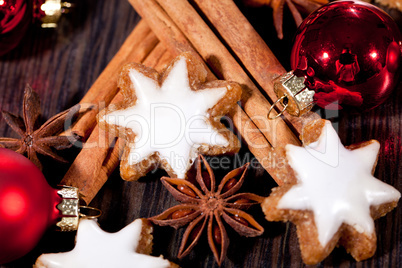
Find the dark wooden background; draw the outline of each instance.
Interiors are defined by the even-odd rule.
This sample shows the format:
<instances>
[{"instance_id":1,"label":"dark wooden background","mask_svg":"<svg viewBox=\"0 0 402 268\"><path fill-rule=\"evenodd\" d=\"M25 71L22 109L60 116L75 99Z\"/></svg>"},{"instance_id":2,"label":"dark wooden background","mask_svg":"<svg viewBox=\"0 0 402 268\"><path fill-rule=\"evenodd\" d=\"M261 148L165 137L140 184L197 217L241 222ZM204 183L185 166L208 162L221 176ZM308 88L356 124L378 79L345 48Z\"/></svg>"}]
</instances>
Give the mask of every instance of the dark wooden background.
<instances>
[{"instance_id":1,"label":"dark wooden background","mask_svg":"<svg viewBox=\"0 0 402 268\"><path fill-rule=\"evenodd\" d=\"M41 95L43 120L78 103L117 51L140 18L126 1L83 0L77 2L76 8L61 20L58 28L51 30L32 26L16 49L0 58L0 109L17 114L22 114L22 98L25 85L29 83ZM339 128L339 135L345 145L371 139L380 140L381 148L376 175L379 179L392 185L402 192L401 138L402 132L402 82L386 102L372 111L356 115L334 112L322 115L334 118L334 122ZM137 182L124 182L116 171L95 198L91 205L102 210L103 214L98 221L105 231L116 232L138 217L149 217L161 212L177 203L163 187L158 178L166 174L162 171L154 172ZM303 266L300 256L295 230L293 224L273 223L266 222L260 209L256 207L250 211L265 228L265 233L260 237L246 239L229 230L231 241L223 267L290 267ZM342 248L336 250L318 266L325 267L395 267L402 264L402 234L401 229L402 207L400 206L386 216L376 221L378 240L378 248L375 257L357 264ZM161 254L184 267L217 267L206 241L201 241L191 254L181 260L176 258L178 248L184 228L178 230L168 227L155 227L153 254L157 256ZM272 24L271 8L248 9L239 4L244 13L266 41L285 67L289 70L289 54L292 44L292 37L296 28L289 13L285 10L285 39L281 41L277 40ZM65 251L73 249L75 233L61 233L50 229L35 249L23 258L1 267L31 267L40 253ZM274 185L273 181L244 147L237 159L231 158L232 166L227 170L217 171L218 177L232 168L238 167L238 161L248 159L254 163L244 188L266 197ZM61 179L68 168L68 164L58 164L44 157L44 174L51 185L56 185ZM0 136L16 136L0 117ZM72 162L79 149L73 149L60 153ZM401 26L400 13L393 11L391 13Z\"/></svg>"}]
</instances>

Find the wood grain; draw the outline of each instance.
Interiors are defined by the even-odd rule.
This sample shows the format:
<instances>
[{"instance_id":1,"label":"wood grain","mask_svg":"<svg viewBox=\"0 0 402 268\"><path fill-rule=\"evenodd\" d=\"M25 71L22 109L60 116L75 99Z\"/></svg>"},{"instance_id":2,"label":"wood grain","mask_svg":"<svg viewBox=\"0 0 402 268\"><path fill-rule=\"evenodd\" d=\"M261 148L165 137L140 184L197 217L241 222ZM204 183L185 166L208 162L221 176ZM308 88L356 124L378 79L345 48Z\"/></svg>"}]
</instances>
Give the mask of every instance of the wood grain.
<instances>
[{"instance_id":1,"label":"wood grain","mask_svg":"<svg viewBox=\"0 0 402 268\"><path fill-rule=\"evenodd\" d=\"M115 55L140 19L127 1L108 1L89 0L81 2L69 16L64 18L57 30L51 31L32 28L15 50L0 58L0 108L17 114L21 113L21 103L23 91L26 83L30 83L39 94L42 101L42 114L45 119L79 102ZM402 83L398 87L387 101L374 110L361 114L353 115L345 113L321 113L322 117L331 118L339 130L340 137L345 145L374 138L380 141L381 147L378 165L375 176L402 191L402 166L401 162L402 140ZM138 217L149 217L161 212L177 203L160 183L159 178L166 174L162 171L156 170L140 181L126 182L120 178L118 171L114 172L90 204L103 210L103 214L99 221L102 228L111 232L119 230ZM263 236L258 238L242 238L228 228L231 241L228 250L228 255L221 267L303 267L300 256L295 229L292 224L272 223L265 221L261 211L257 208L250 211L266 230ZM402 234L401 230L402 216L402 209L400 205L396 210L376 221L376 229L378 237L378 247L375 257L357 264L343 249L337 249L318 267L398 267L402 262ZM174 230L168 227L155 227L153 254L157 256L161 254L184 267L218 267L215 262L206 242L202 241L189 256L181 260L176 258L181 237L185 229ZM274 183L245 145L237 157L218 158L222 167L216 169L218 181L228 170L240 166L244 160L253 162L243 189L267 196ZM31 267L38 255L45 252L69 251L74 245L75 233L61 233L49 230L35 249L25 257L6 265L0 265L1 268L12 268ZM270 9L245 9L238 3L265 41L271 44L276 32L263 31L271 25ZM56 185L64 175L69 167L43 158L45 162L45 176L51 185ZM288 54L286 39L270 47L276 56L278 51L283 55ZM0 136L15 136L5 122L0 117ZM79 151L74 149L61 154L72 162ZM152 64L163 68L164 63L160 60ZM170 57L168 53L161 51L161 59ZM285 19L293 23L292 18L287 16L285 11ZM229 164L225 165L223 159L227 159Z\"/></svg>"}]
</instances>

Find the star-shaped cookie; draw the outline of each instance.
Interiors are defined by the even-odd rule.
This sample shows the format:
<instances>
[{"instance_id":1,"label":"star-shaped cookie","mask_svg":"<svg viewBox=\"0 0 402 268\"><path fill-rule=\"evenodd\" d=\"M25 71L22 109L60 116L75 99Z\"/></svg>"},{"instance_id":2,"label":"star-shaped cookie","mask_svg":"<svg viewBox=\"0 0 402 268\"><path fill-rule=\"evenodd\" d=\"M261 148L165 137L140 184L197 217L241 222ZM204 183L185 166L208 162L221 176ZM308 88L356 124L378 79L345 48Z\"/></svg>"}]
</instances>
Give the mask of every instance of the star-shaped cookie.
<instances>
[{"instance_id":1,"label":"star-shaped cookie","mask_svg":"<svg viewBox=\"0 0 402 268\"><path fill-rule=\"evenodd\" d=\"M303 129L303 147L287 145L282 155L287 160L282 172L287 170L289 178L284 185L273 189L272 193L261 205L268 221L291 221L296 225L303 261L307 264L316 264L329 255L336 245L341 245L358 261L369 258L375 253L376 245L376 238L374 220L384 215L395 207L400 197L400 193L394 188L373 177L380 145L374 140L346 147L342 145L336 132L329 121L323 120L317 120Z\"/></svg>"},{"instance_id":2,"label":"star-shaped cookie","mask_svg":"<svg viewBox=\"0 0 402 268\"><path fill-rule=\"evenodd\" d=\"M120 73L119 86L124 97L124 101L119 105L109 107L100 113L98 117L100 126L117 135L123 136L128 142L123 155L120 168L122 178L128 180L134 180L143 176L160 163L171 177L185 178L187 172L190 168L198 153L213 155L238 152L239 146L239 141L220 121L221 117L231 111L241 97L241 87L234 82L216 81L205 83L207 73L202 63L191 53L183 53L174 60L163 73L159 74L157 71L136 63L125 65Z\"/></svg>"},{"instance_id":3,"label":"star-shaped cookie","mask_svg":"<svg viewBox=\"0 0 402 268\"><path fill-rule=\"evenodd\" d=\"M81 219L78 228L75 248L71 251L62 253L42 254L35 263L34 268L92 268L112 267L125 268L134 267L151 268L178 267L178 266L161 257L157 257L146 255L151 253L152 249L152 232L153 228L149 221L144 219L137 219L118 232L116 233L108 233L101 230L96 221L88 219Z\"/></svg>"}]
</instances>

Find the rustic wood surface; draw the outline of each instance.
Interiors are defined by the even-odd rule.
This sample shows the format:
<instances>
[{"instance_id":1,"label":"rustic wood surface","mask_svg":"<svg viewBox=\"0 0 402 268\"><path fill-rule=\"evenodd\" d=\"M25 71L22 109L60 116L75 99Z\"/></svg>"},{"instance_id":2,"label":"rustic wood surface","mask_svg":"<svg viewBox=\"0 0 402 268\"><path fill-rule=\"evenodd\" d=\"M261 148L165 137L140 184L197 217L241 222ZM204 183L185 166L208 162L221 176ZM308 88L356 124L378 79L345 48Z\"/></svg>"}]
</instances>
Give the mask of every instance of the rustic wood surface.
<instances>
[{"instance_id":1,"label":"rustic wood surface","mask_svg":"<svg viewBox=\"0 0 402 268\"><path fill-rule=\"evenodd\" d=\"M22 98L25 85L29 83L40 95L42 102L42 114L45 119L79 102L118 50L140 19L126 0L109 1L88 0L80 2L72 13L64 17L57 29L48 31L33 26L17 48L8 54L0 58L0 109L17 114L22 113ZM376 174L379 179L392 185L402 192L401 138L402 132L402 82L398 87L386 102L377 108L364 114L352 115L345 113L331 112L321 113L322 117L331 118L338 127L340 137L345 145L376 138L382 144ZM103 215L98 220L104 230L112 232L119 230L138 217L149 217L161 212L177 203L163 187L158 179L166 173L159 170L136 182L125 182L120 177L118 171L114 172L90 205L103 210ZM265 232L261 238L242 238L228 228L231 241L223 267L290 267L303 266L300 256L295 229L293 224L273 223L266 222L261 211L257 206L250 211L265 228ZM402 207L400 206L386 216L376 221L376 227L378 238L378 248L375 257L357 264L342 248L336 250L319 266L324 267L395 267L402 264L402 234L401 229ZM180 260L176 256L184 228L178 230L168 227L155 227L154 238L154 255L162 255L184 267L217 267L206 240L201 241L190 255ZM271 8L247 9L239 4L246 16L266 41L274 53L285 67L289 70L289 53L292 45L291 40L295 29L292 18L285 11L285 39L281 41L276 39L276 34L272 25ZM252 161L253 165L243 189L265 196L269 195L270 190L275 184L245 147L238 156L230 158L230 164L220 169L214 167L219 177L229 170L240 166L243 162ZM75 233L61 233L50 229L35 249L25 257L6 265L1 265L2 268L20 267L31 267L37 256L45 252L69 251L74 245ZM55 186L65 174L69 165L56 163L43 157L44 163L44 174L51 185ZM16 137L4 120L0 118L0 136ZM68 161L72 162L80 149L76 148L61 153Z\"/></svg>"}]
</instances>

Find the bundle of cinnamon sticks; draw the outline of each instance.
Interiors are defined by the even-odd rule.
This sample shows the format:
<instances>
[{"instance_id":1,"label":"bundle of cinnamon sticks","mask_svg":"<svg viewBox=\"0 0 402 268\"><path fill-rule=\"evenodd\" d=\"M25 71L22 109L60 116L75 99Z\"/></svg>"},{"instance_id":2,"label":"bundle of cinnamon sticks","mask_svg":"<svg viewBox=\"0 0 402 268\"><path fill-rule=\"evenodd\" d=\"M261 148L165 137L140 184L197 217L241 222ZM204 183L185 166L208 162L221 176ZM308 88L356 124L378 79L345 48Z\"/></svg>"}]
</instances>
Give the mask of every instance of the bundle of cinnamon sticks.
<instances>
[{"instance_id":1,"label":"bundle of cinnamon sticks","mask_svg":"<svg viewBox=\"0 0 402 268\"><path fill-rule=\"evenodd\" d=\"M90 202L106 181L118 164L124 141L114 137L110 137L96 126L96 115L99 109L111 103L119 102L122 96L118 93L117 82L118 71L125 62L140 62L159 71L176 56L185 51L192 51L204 61L208 70L208 80L223 79L237 82L242 85L244 93L241 102L232 115L234 125L248 146L250 151L271 175L277 183L281 184L283 180L275 171L275 148L283 147L287 144L300 144L299 137L303 124L320 117L311 111L300 119L287 114L275 120L268 120L267 115L269 109L276 98L273 88L273 79L286 72L282 66L262 39L239 10L232 0L190 0L128 0L143 19L136 27L118 52L80 103L96 105L98 108L82 116L73 128L75 132L86 138L86 142L61 183L78 187L86 203Z\"/></svg>"}]
</instances>

